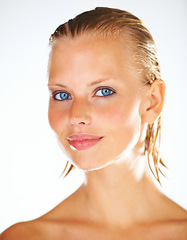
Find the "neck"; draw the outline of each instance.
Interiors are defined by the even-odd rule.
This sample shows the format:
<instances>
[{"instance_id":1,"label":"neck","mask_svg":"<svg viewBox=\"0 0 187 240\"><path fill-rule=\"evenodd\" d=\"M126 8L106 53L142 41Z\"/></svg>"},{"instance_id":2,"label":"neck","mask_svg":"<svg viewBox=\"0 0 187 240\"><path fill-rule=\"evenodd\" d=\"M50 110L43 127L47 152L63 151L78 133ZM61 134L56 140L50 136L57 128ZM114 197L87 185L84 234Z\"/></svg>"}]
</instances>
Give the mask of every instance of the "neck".
<instances>
[{"instance_id":1,"label":"neck","mask_svg":"<svg viewBox=\"0 0 187 240\"><path fill-rule=\"evenodd\" d=\"M88 172L85 173L86 179L84 184L85 204L87 209L87 213L91 219L97 222L105 223L108 225L113 226L117 225L118 226L126 224L131 224L134 222L142 221L142 215L146 219L150 213L150 209L153 209L150 205L151 199L155 201L158 191L151 179L145 156L134 157L133 164L130 164L130 161L120 161L110 165L102 169L97 170Z\"/></svg>"}]
</instances>

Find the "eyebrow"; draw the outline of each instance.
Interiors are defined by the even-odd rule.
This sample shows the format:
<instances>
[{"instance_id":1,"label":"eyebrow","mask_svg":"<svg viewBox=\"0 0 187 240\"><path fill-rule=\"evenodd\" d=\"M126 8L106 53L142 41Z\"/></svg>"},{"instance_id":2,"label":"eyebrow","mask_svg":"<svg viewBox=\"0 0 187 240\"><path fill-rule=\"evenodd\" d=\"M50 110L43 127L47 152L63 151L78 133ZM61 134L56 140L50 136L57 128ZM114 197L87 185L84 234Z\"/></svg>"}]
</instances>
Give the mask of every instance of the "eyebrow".
<instances>
[{"instance_id":1,"label":"eyebrow","mask_svg":"<svg viewBox=\"0 0 187 240\"><path fill-rule=\"evenodd\" d=\"M93 83L88 84L89 87L93 86L106 81L110 80L112 79L100 79L98 80L91 82Z\"/></svg>"},{"instance_id":2,"label":"eyebrow","mask_svg":"<svg viewBox=\"0 0 187 240\"><path fill-rule=\"evenodd\" d=\"M88 87L92 87L93 86L106 81L113 80L111 79L99 79L97 80L92 82L88 84ZM53 83L50 84L49 82L48 87L53 86L57 86L65 88L66 88L68 87L60 83L55 83L51 84Z\"/></svg>"},{"instance_id":3,"label":"eyebrow","mask_svg":"<svg viewBox=\"0 0 187 240\"><path fill-rule=\"evenodd\" d=\"M65 88L68 88L64 85L59 83L48 83L47 85L48 87L53 86L57 86Z\"/></svg>"}]
</instances>

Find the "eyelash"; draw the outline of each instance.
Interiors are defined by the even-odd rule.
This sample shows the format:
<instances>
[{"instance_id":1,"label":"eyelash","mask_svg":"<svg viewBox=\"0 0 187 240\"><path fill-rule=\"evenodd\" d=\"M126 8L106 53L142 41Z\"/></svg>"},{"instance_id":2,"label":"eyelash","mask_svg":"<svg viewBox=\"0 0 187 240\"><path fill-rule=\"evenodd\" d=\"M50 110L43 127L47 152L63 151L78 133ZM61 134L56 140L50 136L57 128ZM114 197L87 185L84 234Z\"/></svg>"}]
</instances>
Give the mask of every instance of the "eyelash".
<instances>
[{"instance_id":1,"label":"eyelash","mask_svg":"<svg viewBox=\"0 0 187 240\"><path fill-rule=\"evenodd\" d=\"M116 94L116 91L110 87L106 87L108 86L104 87L100 87L95 90L95 92L94 96L99 97L108 97L114 94L115 92ZM52 99L57 100L55 101L59 101L70 100L71 98L71 96L68 92L64 91L55 91L52 95ZM108 90L111 92L107 95L101 95L103 96L96 95L99 91L103 91L101 90ZM63 99L57 99L58 94L66 94L68 95L67 98Z\"/></svg>"},{"instance_id":2,"label":"eyelash","mask_svg":"<svg viewBox=\"0 0 187 240\"><path fill-rule=\"evenodd\" d=\"M52 95L52 99L57 100L55 101L59 101L70 100L71 98L71 97L69 93L65 91L55 91ZM69 97L65 99L57 99L58 94L67 94Z\"/></svg>"},{"instance_id":3,"label":"eyelash","mask_svg":"<svg viewBox=\"0 0 187 240\"><path fill-rule=\"evenodd\" d=\"M96 94L97 93L100 91L105 90L109 90L111 93L107 95L98 96L99 97L107 97L112 95L117 92L113 89L113 88L105 86L101 86L103 87L100 87L95 90L95 94L94 95L97 96Z\"/></svg>"}]
</instances>

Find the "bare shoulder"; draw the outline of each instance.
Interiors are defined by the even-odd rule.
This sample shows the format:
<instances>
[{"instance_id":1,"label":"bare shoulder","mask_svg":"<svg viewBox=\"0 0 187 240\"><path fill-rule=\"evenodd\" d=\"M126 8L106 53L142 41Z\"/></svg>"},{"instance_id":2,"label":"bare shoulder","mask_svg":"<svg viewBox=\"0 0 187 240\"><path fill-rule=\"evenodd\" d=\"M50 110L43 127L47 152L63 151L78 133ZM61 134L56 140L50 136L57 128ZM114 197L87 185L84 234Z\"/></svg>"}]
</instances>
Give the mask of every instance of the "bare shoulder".
<instances>
[{"instance_id":1,"label":"bare shoulder","mask_svg":"<svg viewBox=\"0 0 187 240\"><path fill-rule=\"evenodd\" d=\"M25 240L25 239L29 240L33 239L35 240L44 239L40 237L43 235L43 225L40 221L32 220L34 221L22 222L18 223L13 225L4 231L0 236L0 240Z\"/></svg>"},{"instance_id":2,"label":"bare shoulder","mask_svg":"<svg viewBox=\"0 0 187 240\"><path fill-rule=\"evenodd\" d=\"M167 221L166 219L165 223L160 226L161 231L163 231L164 232L167 228L168 234L170 233L173 238L170 239L186 239L187 239L187 211L179 205L172 200L170 199L166 202L167 206L165 204L164 209L166 210L165 214ZM164 228L165 226L165 230ZM164 210L163 211L164 213ZM180 238L179 237L180 235Z\"/></svg>"},{"instance_id":3,"label":"bare shoulder","mask_svg":"<svg viewBox=\"0 0 187 240\"><path fill-rule=\"evenodd\" d=\"M162 223L159 224L155 226L153 226L152 231L153 234L154 232L156 237L157 236L159 240L160 235L161 236L166 238L164 239L179 240L183 240L187 239L187 220L183 220L185 219L181 220L175 220Z\"/></svg>"},{"instance_id":4,"label":"bare shoulder","mask_svg":"<svg viewBox=\"0 0 187 240\"><path fill-rule=\"evenodd\" d=\"M173 232L179 233L178 234L178 236L184 237L186 237L181 239L187 239L187 218L185 219L174 221L173 224L172 222L170 227L171 231L173 228Z\"/></svg>"},{"instance_id":5,"label":"bare shoulder","mask_svg":"<svg viewBox=\"0 0 187 240\"><path fill-rule=\"evenodd\" d=\"M176 221L176 224L179 220L179 222L184 221L184 223L187 219L187 212L186 210L171 199L165 195L161 193L160 192L161 196L161 202L160 200L157 204L156 202L156 207L159 211L158 210L158 215L160 215L163 221L164 220L171 220Z\"/></svg>"},{"instance_id":6,"label":"bare shoulder","mask_svg":"<svg viewBox=\"0 0 187 240\"><path fill-rule=\"evenodd\" d=\"M40 240L44 239L46 240L51 239L55 240L56 239L64 239L64 236L68 235L67 234L67 226L66 222L67 219L71 219L74 214L79 214L73 212L72 206L75 206L75 204L77 197L77 193L74 193L69 197L62 202L53 209L44 215L37 219L30 221L26 222L22 222L15 224L7 229L0 236L0 240L35 240ZM80 208L75 208L78 209Z\"/></svg>"}]
</instances>

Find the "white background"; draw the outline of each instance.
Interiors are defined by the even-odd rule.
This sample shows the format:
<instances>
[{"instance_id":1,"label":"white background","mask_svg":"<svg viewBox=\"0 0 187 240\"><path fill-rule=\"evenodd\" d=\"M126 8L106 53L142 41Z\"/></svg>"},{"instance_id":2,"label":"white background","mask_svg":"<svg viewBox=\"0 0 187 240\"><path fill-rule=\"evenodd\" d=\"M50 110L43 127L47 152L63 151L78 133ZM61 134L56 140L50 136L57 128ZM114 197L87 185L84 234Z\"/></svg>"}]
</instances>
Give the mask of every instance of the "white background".
<instances>
[{"instance_id":1,"label":"white background","mask_svg":"<svg viewBox=\"0 0 187 240\"><path fill-rule=\"evenodd\" d=\"M71 0L67 1L59 0L50 1L46 0L0 0L0 132L0 232L15 222L34 219L50 210L78 187L82 180L82 173L75 171L65 180L59 177L63 170L66 158L61 151L56 141L55 137L48 124L47 113L48 101L47 80L48 40L51 33L55 30L57 26L85 10L89 10L99 6L106 6L124 9L133 13L143 20L155 39L161 64L163 76L167 86L166 99L163 116L162 139L162 156L169 169L165 172L169 179L162 179L163 186L162 191L182 206L187 209L187 196L186 192L187 180L187 159L186 155L187 145L186 137L187 133L187 76L186 72L187 64L186 58L187 54L187 0L118 0L112 1L98 0Z\"/></svg>"}]
</instances>

